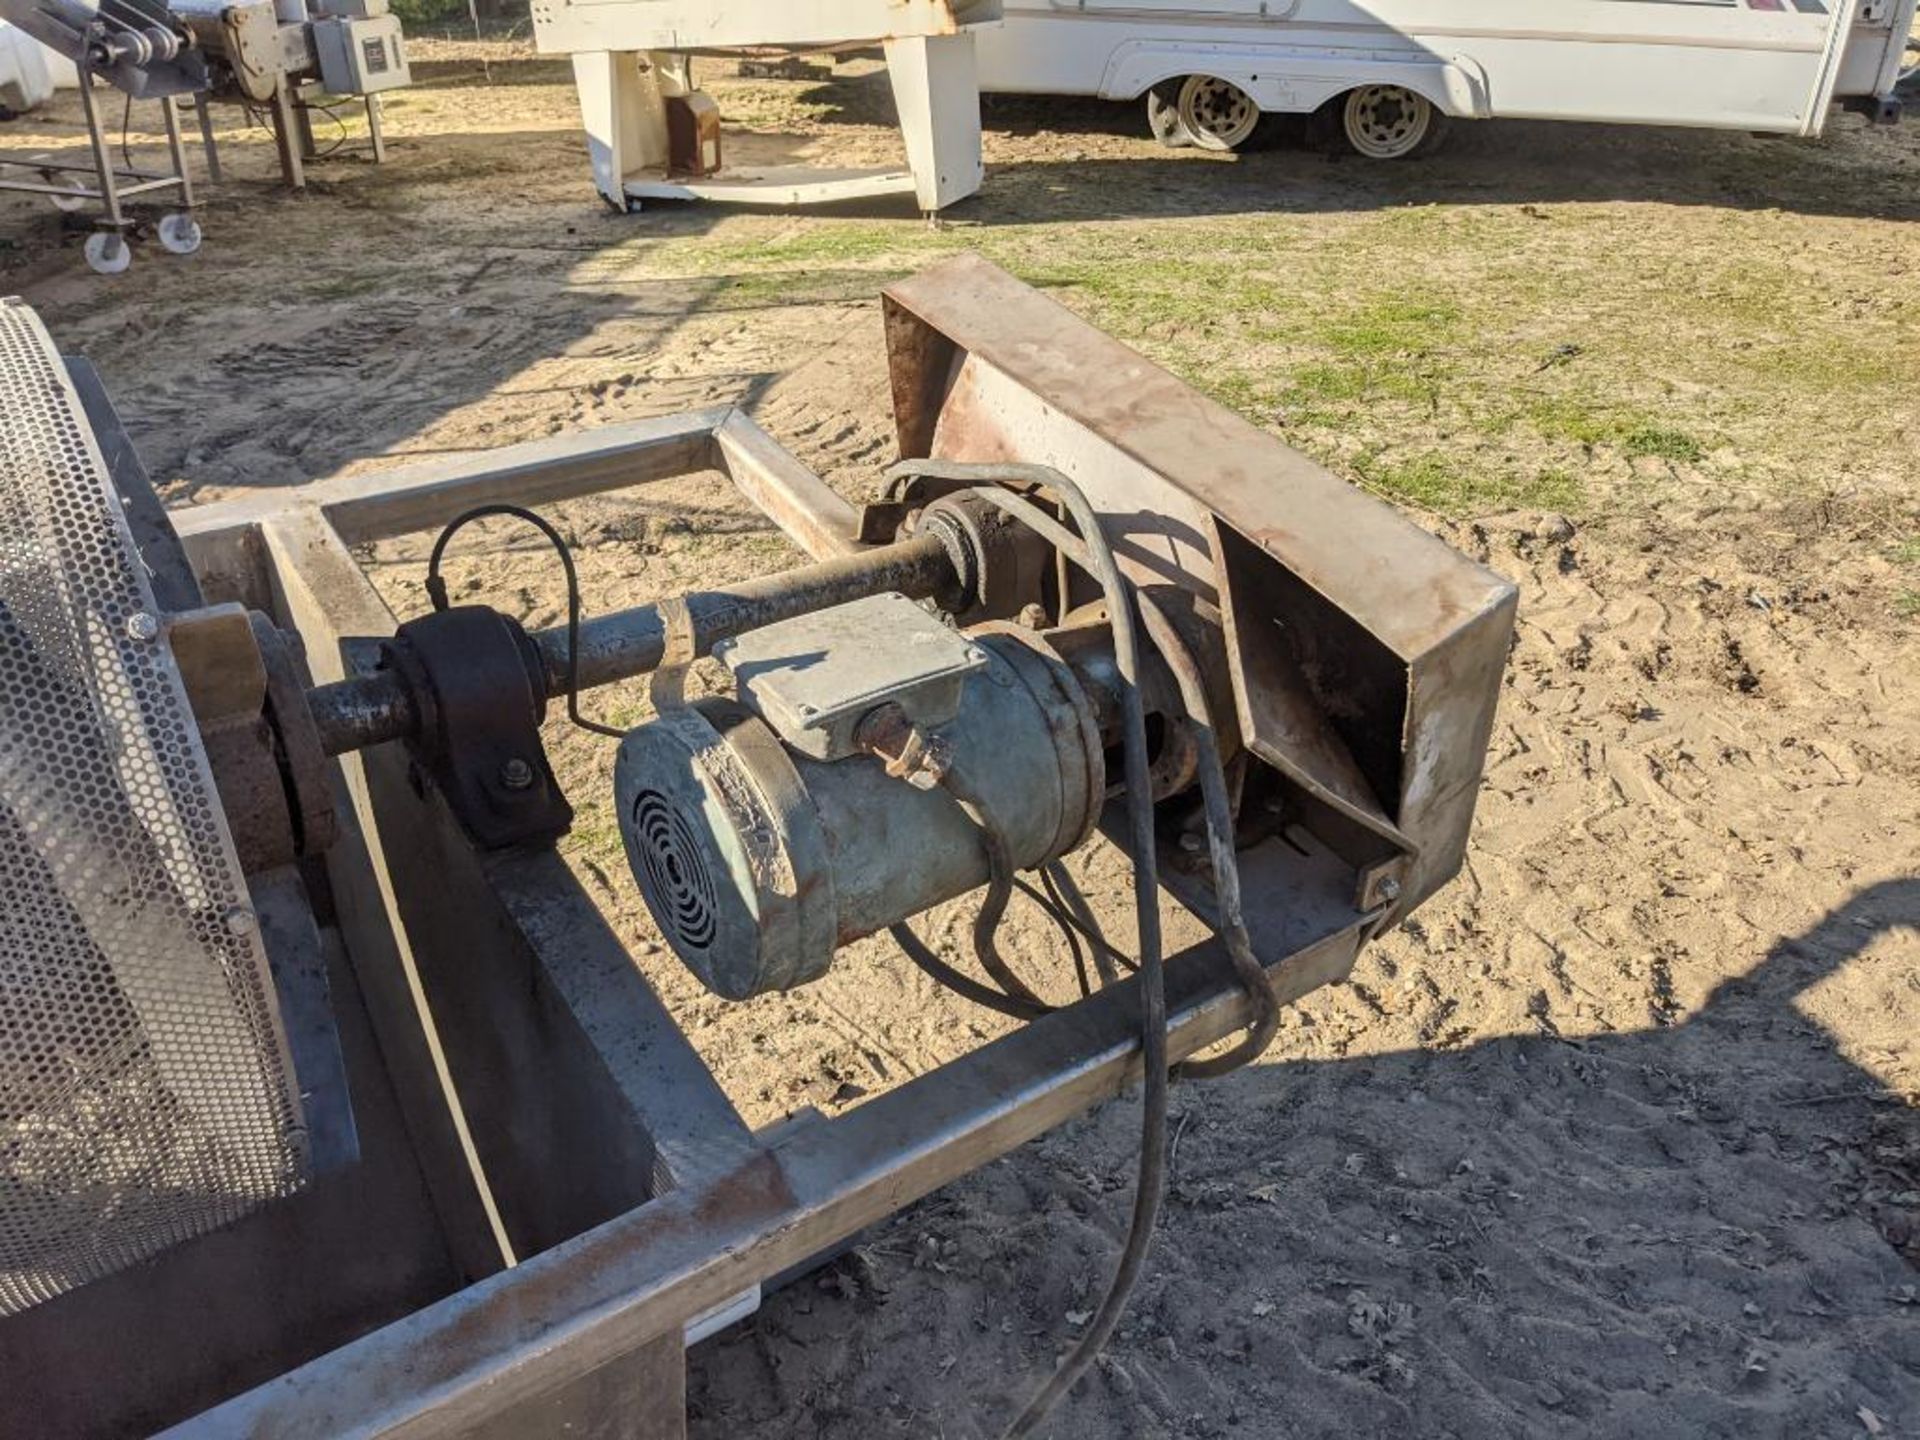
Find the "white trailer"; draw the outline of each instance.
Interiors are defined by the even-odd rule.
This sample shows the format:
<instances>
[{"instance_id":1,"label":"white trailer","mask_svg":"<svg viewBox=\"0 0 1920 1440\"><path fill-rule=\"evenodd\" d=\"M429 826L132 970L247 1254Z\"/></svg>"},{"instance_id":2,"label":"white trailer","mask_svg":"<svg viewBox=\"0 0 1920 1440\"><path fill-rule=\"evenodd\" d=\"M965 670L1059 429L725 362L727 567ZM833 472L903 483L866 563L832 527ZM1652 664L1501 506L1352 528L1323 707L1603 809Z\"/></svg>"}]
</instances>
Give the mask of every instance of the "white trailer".
<instances>
[{"instance_id":1,"label":"white trailer","mask_svg":"<svg viewBox=\"0 0 1920 1440\"><path fill-rule=\"evenodd\" d=\"M976 32L979 78L984 91L1146 99L1153 132L1167 144L1234 150L1255 137L1266 114L1314 114L1329 136L1365 156L1386 159L1416 155L1436 144L1449 119L1507 117L1706 127L1817 136L1836 102L1891 123L1901 108L1896 92L1917 0L1006 0L1004 25Z\"/></svg>"}]
</instances>

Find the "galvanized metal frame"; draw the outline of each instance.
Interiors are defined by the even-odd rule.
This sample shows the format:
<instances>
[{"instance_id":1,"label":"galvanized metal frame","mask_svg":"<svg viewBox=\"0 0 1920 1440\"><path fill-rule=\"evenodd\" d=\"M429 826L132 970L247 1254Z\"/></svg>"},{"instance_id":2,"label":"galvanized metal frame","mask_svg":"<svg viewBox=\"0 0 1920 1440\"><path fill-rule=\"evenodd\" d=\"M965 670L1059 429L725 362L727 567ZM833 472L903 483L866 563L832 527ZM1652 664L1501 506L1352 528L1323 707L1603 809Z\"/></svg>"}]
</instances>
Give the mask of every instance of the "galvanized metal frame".
<instances>
[{"instance_id":1,"label":"galvanized metal frame","mask_svg":"<svg viewBox=\"0 0 1920 1440\"><path fill-rule=\"evenodd\" d=\"M53 199L69 198L100 203L101 213L94 229L114 235L123 246L130 224L122 209L122 201L167 190L178 191L180 205L189 213L197 206L181 131L176 95L159 94L171 170L159 171L115 163L95 94L96 77L105 78L84 55L76 62L78 88L89 140L89 163L83 165L31 157L0 156L0 191L46 195ZM93 176L95 184L70 186L5 177L8 171L27 171L41 175L72 174Z\"/></svg>"},{"instance_id":2,"label":"galvanized metal frame","mask_svg":"<svg viewBox=\"0 0 1920 1440\"><path fill-rule=\"evenodd\" d=\"M1132 983L1115 986L871 1101L843 1117L753 1137L562 861L550 852L483 855L467 845L441 803L414 790L402 747L388 744L342 762L353 833L329 860L341 927L389 1067L412 1105L408 1118L451 1246L480 1282L178 1426L175 1435L355 1436L502 1433L503 1417L541 1414L627 1375L621 1403L634 1403L633 1376L672 1370L688 1323L1138 1080L1138 1002ZM395 618L352 559L351 546L436 525L490 499L539 504L717 469L815 559L856 551L853 509L739 410L718 409L241 499L176 515L179 532L210 595L266 605L305 636L315 681L343 678L365 657L355 639L390 633ZM588 1196L533 1170L567 1164L565 1125L544 1156L524 1141L558 1118L512 1084L513 1070L537 1053L549 1065L574 1048L597 1061L577 1082L633 1116L651 1145ZM1286 956L1271 972L1283 1002L1345 975L1374 917L1353 909L1349 868L1318 852L1270 903ZM1187 1056L1243 1026L1248 1002L1208 945L1174 956L1169 969L1172 1056ZM678 1432L656 1411L653 1434Z\"/></svg>"}]
</instances>

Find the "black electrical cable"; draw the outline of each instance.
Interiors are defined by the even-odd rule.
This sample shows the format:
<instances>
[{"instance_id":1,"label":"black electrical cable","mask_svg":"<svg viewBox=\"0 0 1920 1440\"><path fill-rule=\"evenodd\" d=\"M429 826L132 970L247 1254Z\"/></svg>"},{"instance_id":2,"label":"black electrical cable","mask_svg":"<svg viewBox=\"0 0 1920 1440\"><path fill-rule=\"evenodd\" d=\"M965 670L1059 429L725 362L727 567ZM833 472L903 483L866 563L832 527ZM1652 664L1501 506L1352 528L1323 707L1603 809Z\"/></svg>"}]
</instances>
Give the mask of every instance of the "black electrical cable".
<instances>
[{"instance_id":1,"label":"black electrical cable","mask_svg":"<svg viewBox=\"0 0 1920 1440\"><path fill-rule=\"evenodd\" d=\"M1124 772L1140 937L1141 1042L1144 1074L1141 1154L1128 1233L1107 1292L1074 1346L1005 1432L1008 1440L1030 1435L1058 1401L1079 1381L1116 1329L1149 1250L1163 1194L1166 1164L1168 1087L1167 1023L1151 780L1144 707L1140 687L1141 651L1131 588L1122 576L1095 512L1080 489L1059 472L1040 466L967 466L913 460L890 471L965 481L1028 483L1055 493L1073 518L1084 541L1073 546L1100 585L1107 602L1114 638L1122 717ZM1017 518L1046 517L1034 506L998 490L982 490Z\"/></svg>"},{"instance_id":2,"label":"black electrical cable","mask_svg":"<svg viewBox=\"0 0 1920 1440\"><path fill-rule=\"evenodd\" d=\"M1031 900L1053 919L1058 927L1097 953L1110 959L1129 972L1138 970L1137 962L1092 930L1080 917L1076 916L1058 892L1048 866L1040 870L1044 892L1025 880L1016 879L1015 888Z\"/></svg>"},{"instance_id":3,"label":"black electrical cable","mask_svg":"<svg viewBox=\"0 0 1920 1440\"><path fill-rule=\"evenodd\" d=\"M1086 954L1079 935L1064 913L1064 908L1042 900L1029 885L1019 881L1020 890L1041 905L1042 910L1050 916L1067 945L1079 992L1083 999L1091 997L1094 988ZM1052 883L1044 869L1041 873L1043 885L1051 895Z\"/></svg>"},{"instance_id":4,"label":"black electrical cable","mask_svg":"<svg viewBox=\"0 0 1920 1440\"><path fill-rule=\"evenodd\" d=\"M343 148L352 138L351 129L333 107L321 102L303 100L298 102L302 108L309 111L318 110L326 115L341 132L325 150L315 152L313 158L317 160L328 158Z\"/></svg>"},{"instance_id":5,"label":"black electrical cable","mask_svg":"<svg viewBox=\"0 0 1920 1440\"><path fill-rule=\"evenodd\" d=\"M567 710L570 721L580 729L621 740L626 732L585 719L579 711L579 638L582 604L577 572L570 546L557 529L547 520L531 510L511 504L498 503L475 507L457 516L440 532L429 557L425 587L435 611L446 611L450 604L447 586L439 571L446 549L459 530L479 519L500 516L516 518L537 528L553 546L559 556L567 584L568 613Z\"/></svg>"},{"instance_id":6,"label":"black electrical cable","mask_svg":"<svg viewBox=\"0 0 1920 1440\"><path fill-rule=\"evenodd\" d=\"M1138 595L1143 621L1154 644L1175 677L1195 747L1220 919L1219 929L1234 970L1254 1009L1247 1032L1237 1045L1213 1059L1185 1061L1175 1069L1179 1079L1216 1079L1255 1061L1270 1047L1279 1025L1279 1005L1267 976L1254 951L1245 925L1234 840L1235 820L1203 678L1194 657L1159 604L1148 593Z\"/></svg>"},{"instance_id":7,"label":"black electrical cable","mask_svg":"<svg viewBox=\"0 0 1920 1440\"><path fill-rule=\"evenodd\" d=\"M1053 1008L1036 1000L1024 1000L1003 993L983 984L942 961L919 937L906 922L901 922L889 927L889 934L907 957L938 983L984 1007L1018 1020L1032 1020L1051 1012Z\"/></svg>"},{"instance_id":8,"label":"black electrical cable","mask_svg":"<svg viewBox=\"0 0 1920 1440\"><path fill-rule=\"evenodd\" d=\"M1014 863L1005 839L967 778L955 768L949 768L940 781L979 831L989 864L989 885L972 927L972 941L977 960L1004 994L1019 1002L1040 1005L1039 997L1013 971L998 950L997 933L1008 906L1016 879Z\"/></svg>"},{"instance_id":9,"label":"black electrical cable","mask_svg":"<svg viewBox=\"0 0 1920 1440\"><path fill-rule=\"evenodd\" d=\"M1107 940L1085 899L1060 861L1054 861L1042 867L1042 877L1049 895L1059 901L1069 920L1092 947L1093 958L1103 985L1119 983L1119 969L1131 973L1137 971L1138 963Z\"/></svg>"},{"instance_id":10,"label":"black electrical cable","mask_svg":"<svg viewBox=\"0 0 1920 1440\"><path fill-rule=\"evenodd\" d=\"M1215 1079L1254 1061L1269 1048L1278 1028L1279 1005L1245 928L1233 838L1233 815L1203 680L1194 659L1162 608L1145 592L1135 596L1151 639L1174 675L1194 740L1221 916L1219 927L1230 961L1253 1007L1247 1034L1232 1050L1210 1060L1184 1062L1176 1071L1181 1079ZM1027 524L1077 564L1086 564L1086 547L1064 526L1029 501L1002 490L984 489L974 492Z\"/></svg>"}]
</instances>

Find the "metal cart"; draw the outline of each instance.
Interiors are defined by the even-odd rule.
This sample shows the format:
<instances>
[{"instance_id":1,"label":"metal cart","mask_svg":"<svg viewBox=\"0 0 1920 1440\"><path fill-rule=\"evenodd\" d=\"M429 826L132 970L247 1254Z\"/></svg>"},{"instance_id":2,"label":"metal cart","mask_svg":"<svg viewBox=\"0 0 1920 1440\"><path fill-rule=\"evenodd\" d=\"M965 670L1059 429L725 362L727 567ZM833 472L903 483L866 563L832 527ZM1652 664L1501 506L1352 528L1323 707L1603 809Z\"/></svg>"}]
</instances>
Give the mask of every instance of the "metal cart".
<instances>
[{"instance_id":1,"label":"metal cart","mask_svg":"<svg viewBox=\"0 0 1920 1440\"><path fill-rule=\"evenodd\" d=\"M162 217L155 230L162 248L175 255L193 255L201 246L202 230L193 213L196 202L181 133L177 97L168 94L159 98L168 142L169 169L150 170L115 161L102 125L92 68L83 62L79 67L79 92L88 131L91 164L72 164L44 156L21 157L0 155L0 190L48 195L61 210L74 211L89 203L99 203L102 212L83 248L87 264L99 274L118 274L128 269L132 261L131 234L134 222L126 215L125 202L137 197L177 191L179 206Z\"/></svg>"}]
</instances>

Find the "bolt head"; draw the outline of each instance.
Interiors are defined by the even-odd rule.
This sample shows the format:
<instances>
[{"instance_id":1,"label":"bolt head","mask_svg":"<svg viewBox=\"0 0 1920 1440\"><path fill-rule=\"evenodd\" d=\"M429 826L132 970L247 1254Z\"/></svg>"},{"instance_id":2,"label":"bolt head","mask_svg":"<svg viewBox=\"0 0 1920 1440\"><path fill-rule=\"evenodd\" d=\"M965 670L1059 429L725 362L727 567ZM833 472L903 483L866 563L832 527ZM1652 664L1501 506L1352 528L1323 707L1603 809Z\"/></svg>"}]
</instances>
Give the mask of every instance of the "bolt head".
<instances>
[{"instance_id":1,"label":"bolt head","mask_svg":"<svg viewBox=\"0 0 1920 1440\"><path fill-rule=\"evenodd\" d=\"M224 925L228 932L235 936L243 936L253 933L257 926L257 920L253 913L245 907L233 907L227 911L224 917Z\"/></svg>"},{"instance_id":2,"label":"bolt head","mask_svg":"<svg viewBox=\"0 0 1920 1440\"><path fill-rule=\"evenodd\" d=\"M1390 903L1398 899L1402 892L1401 883L1396 878L1387 877L1381 880L1377 888L1380 896L1383 900Z\"/></svg>"},{"instance_id":3,"label":"bolt head","mask_svg":"<svg viewBox=\"0 0 1920 1440\"><path fill-rule=\"evenodd\" d=\"M1178 844L1180 851L1189 854L1200 854L1206 847L1206 838L1197 832L1187 831L1179 835Z\"/></svg>"},{"instance_id":4,"label":"bolt head","mask_svg":"<svg viewBox=\"0 0 1920 1440\"><path fill-rule=\"evenodd\" d=\"M504 788L513 791L523 791L532 787L536 778L534 769L530 763L523 759L516 757L505 762L501 768L499 779Z\"/></svg>"},{"instance_id":5,"label":"bolt head","mask_svg":"<svg viewBox=\"0 0 1920 1440\"><path fill-rule=\"evenodd\" d=\"M138 611L129 616L125 622L127 632L133 639L144 642L154 640L160 634L160 625L158 619L148 612Z\"/></svg>"}]
</instances>

